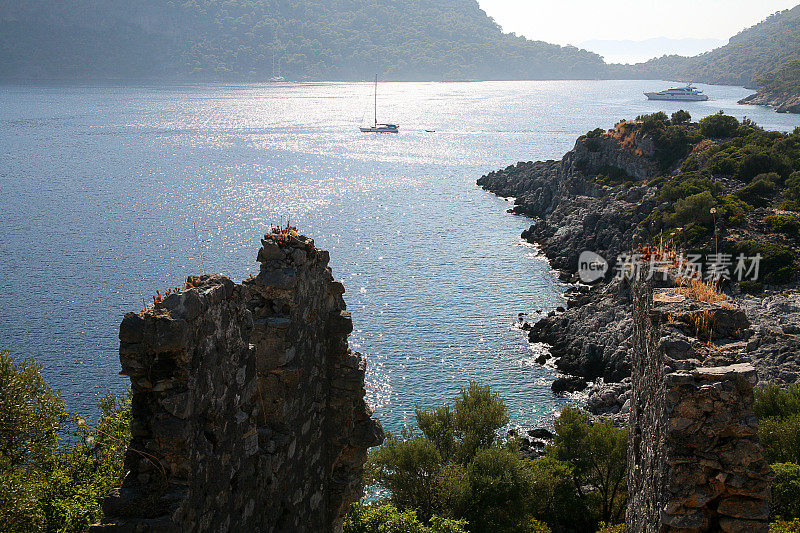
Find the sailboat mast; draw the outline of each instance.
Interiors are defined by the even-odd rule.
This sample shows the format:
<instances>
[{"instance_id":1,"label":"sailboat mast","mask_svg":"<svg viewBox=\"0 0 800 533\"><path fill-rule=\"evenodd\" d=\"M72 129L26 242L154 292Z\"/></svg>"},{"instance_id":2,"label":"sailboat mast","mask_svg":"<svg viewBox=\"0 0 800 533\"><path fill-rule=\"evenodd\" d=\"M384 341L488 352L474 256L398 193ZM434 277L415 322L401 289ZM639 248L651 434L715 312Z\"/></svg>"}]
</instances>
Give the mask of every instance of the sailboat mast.
<instances>
[{"instance_id":1,"label":"sailboat mast","mask_svg":"<svg viewBox=\"0 0 800 533\"><path fill-rule=\"evenodd\" d=\"M377 86L378 76L376 73L375 77L374 92L374 127L377 127Z\"/></svg>"}]
</instances>

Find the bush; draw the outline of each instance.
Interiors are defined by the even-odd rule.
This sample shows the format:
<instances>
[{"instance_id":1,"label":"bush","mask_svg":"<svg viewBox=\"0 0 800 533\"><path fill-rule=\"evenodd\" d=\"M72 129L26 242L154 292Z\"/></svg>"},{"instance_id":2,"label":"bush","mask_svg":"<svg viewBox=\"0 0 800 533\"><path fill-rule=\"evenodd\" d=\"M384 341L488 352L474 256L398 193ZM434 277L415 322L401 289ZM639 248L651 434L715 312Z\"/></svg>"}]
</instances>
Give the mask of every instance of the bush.
<instances>
[{"instance_id":1,"label":"bush","mask_svg":"<svg viewBox=\"0 0 800 533\"><path fill-rule=\"evenodd\" d=\"M599 528L596 533L625 533L625 524L619 524L613 525L604 522L600 524Z\"/></svg>"},{"instance_id":2,"label":"bush","mask_svg":"<svg viewBox=\"0 0 800 533\"><path fill-rule=\"evenodd\" d=\"M640 123L640 128L643 133L652 133L666 128L669 124L669 117L663 112L656 112L656 113L638 116L636 121Z\"/></svg>"},{"instance_id":3,"label":"bush","mask_svg":"<svg viewBox=\"0 0 800 533\"><path fill-rule=\"evenodd\" d=\"M679 226L688 222L692 222L704 226L709 226L713 221L713 215L710 210L717 206L717 202L709 190L680 199L675 203L673 215L667 221L673 226Z\"/></svg>"},{"instance_id":4,"label":"bush","mask_svg":"<svg viewBox=\"0 0 800 533\"><path fill-rule=\"evenodd\" d=\"M691 172L683 172L670 179L659 188L659 199L664 200L676 200L707 191L714 195L718 194L722 189L721 184L715 182L709 173L701 171L693 171Z\"/></svg>"},{"instance_id":5,"label":"bush","mask_svg":"<svg viewBox=\"0 0 800 533\"><path fill-rule=\"evenodd\" d=\"M773 243L762 243L752 240L735 242L731 249L735 255L741 254L750 257L760 254L762 258L760 264L760 271L759 275L762 276L765 283L783 283L789 280L793 274L793 265L795 257L794 251L789 247Z\"/></svg>"},{"instance_id":6,"label":"bush","mask_svg":"<svg viewBox=\"0 0 800 533\"><path fill-rule=\"evenodd\" d=\"M702 134L707 137L714 138L729 138L734 136L738 131L740 125L737 118L720 113L703 118L700 123Z\"/></svg>"},{"instance_id":7,"label":"bush","mask_svg":"<svg viewBox=\"0 0 800 533\"><path fill-rule=\"evenodd\" d=\"M766 207L769 203L769 199L775 192L777 188L776 183L780 180L780 176L774 173L762 174L758 176L749 184L735 193L737 197L751 205L757 207Z\"/></svg>"},{"instance_id":8,"label":"bush","mask_svg":"<svg viewBox=\"0 0 800 533\"><path fill-rule=\"evenodd\" d=\"M786 181L786 188L784 192L784 197L786 198L786 202L783 207L789 210L796 211L800 211L800 172L793 172Z\"/></svg>"},{"instance_id":9,"label":"bush","mask_svg":"<svg viewBox=\"0 0 800 533\"><path fill-rule=\"evenodd\" d=\"M624 169L611 165L603 165L598 169L598 173L594 180L597 183L604 185L614 186L627 183L632 184L635 179L628 175Z\"/></svg>"},{"instance_id":10,"label":"bush","mask_svg":"<svg viewBox=\"0 0 800 533\"><path fill-rule=\"evenodd\" d=\"M739 283L740 289L742 293L751 294L758 294L763 292L763 285L760 281L744 280Z\"/></svg>"},{"instance_id":11,"label":"bush","mask_svg":"<svg viewBox=\"0 0 800 533\"><path fill-rule=\"evenodd\" d=\"M793 384L783 389L776 385L769 385L755 390L755 398L754 411L759 420L759 438L766 453L767 460L772 463L800 463L800 384Z\"/></svg>"},{"instance_id":12,"label":"bush","mask_svg":"<svg viewBox=\"0 0 800 533\"><path fill-rule=\"evenodd\" d=\"M470 503L465 514L472 530L489 532L500 531L517 532L520 524L525 522L529 511L529 489L531 482L530 461L520 460L516 451L497 448L484 448L478 452L469 466L469 483L471 487Z\"/></svg>"},{"instance_id":13,"label":"bush","mask_svg":"<svg viewBox=\"0 0 800 533\"><path fill-rule=\"evenodd\" d=\"M707 169L715 176L732 176L736 173L738 166L737 160L731 157L728 153L721 152L714 155L710 160Z\"/></svg>"},{"instance_id":14,"label":"bush","mask_svg":"<svg viewBox=\"0 0 800 533\"><path fill-rule=\"evenodd\" d=\"M392 504L387 504L367 506L356 503L352 505L344 520L344 532L349 533L466 533L467 522L460 520L453 520L432 516L428 526L417 519L415 511L411 510L400 511Z\"/></svg>"},{"instance_id":15,"label":"bush","mask_svg":"<svg viewBox=\"0 0 800 533\"><path fill-rule=\"evenodd\" d=\"M547 456L558 460L567 462L573 466L574 485L581 491L590 491L594 497L583 500L600 520L608 522L617 522L623 517L627 501L627 431L613 426L609 421L591 424L587 415L573 408L566 407L555 422L555 438L553 444L547 448Z\"/></svg>"},{"instance_id":16,"label":"bush","mask_svg":"<svg viewBox=\"0 0 800 533\"><path fill-rule=\"evenodd\" d=\"M777 521L770 524L769 529L769 533L800 533L800 519L795 519L790 522L788 521Z\"/></svg>"},{"instance_id":17,"label":"bush","mask_svg":"<svg viewBox=\"0 0 800 533\"><path fill-rule=\"evenodd\" d=\"M68 414L58 393L47 386L40 374L40 366L31 360L15 363L7 351L0 351L0 523L12 531L40 531L79 532L102 517L99 502L123 477L123 456L129 440L130 398L107 395L99 401L100 419L94 428L81 423L77 417ZM58 441L67 436L74 444L67 449Z\"/></svg>"},{"instance_id":18,"label":"bush","mask_svg":"<svg viewBox=\"0 0 800 533\"><path fill-rule=\"evenodd\" d=\"M759 149L759 150L746 154L739 163L735 175L739 179L743 181L748 181L762 174L775 174L778 176L772 181L779 183L790 174L792 169L791 162L783 155L775 152L769 149Z\"/></svg>"},{"instance_id":19,"label":"bush","mask_svg":"<svg viewBox=\"0 0 800 533\"><path fill-rule=\"evenodd\" d=\"M776 463L771 466L776 475L773 485L772 494L773 498L772 507L772 514L783 519L789 519L800 518L800 465L793 463Z\"/></svg>"},{"instance_id":20,"label":"bush","mask_svg":"<svg viewBox=\"0 0 800 533\"><path fill-rule=\"evenodd\" d=\"M796 217L789 215L775 215L773 216L767 216L764 220L773 232L781 233L794 238L798 237L800 233L800 222Z\"/></svg>"},{"instance_id":21,"label":"bush","mask_svg":"<svg viewBox=\"0 0 800 533\"><path fill-rule=\"evenodd\" d=\"M691 117L690 113L684 110L679 110L671 115L671 122L675 125L679 125L687 123L691 121Z\"/></svg>"},{"instance_id":22,"label":"bush","mask_svg":"<svg viewBox=\"0 0 800 533\"><path fill-rule=\"evenodd\" d=\"M732 195L726 195L719 199L718 207L720 212L720 218L725 221L728 226L739 226L745 223L745 214L752 209L751 205Z\"/></svg>"},{"instance_id":23,"label":"bush","mask_svg":"<svg viewBox=\"0 0 800 533\"><path fill-rule=\"evenodd\" d=\"M570 463L550 457L546 457L534 462L532 471L531 502L533 515L550 524L558 524L569 529L584 530L588 527L587 519L589 514L585 503L577 494L573 481L574 468Z\"/></svg>"},{"instance_id":24,"label":"bush","mask_svg":"<svg viewBox=\"0 0 800 533\"><path fill-rule=\"evenodd\" d=\"M693 143L701 140L693 136L684 128L677 126L669 126L659 134L656 137L654 141L655 149L655 158L663 170L669 169L674 164L687 156Z\"/></svg>"}]
</instances>

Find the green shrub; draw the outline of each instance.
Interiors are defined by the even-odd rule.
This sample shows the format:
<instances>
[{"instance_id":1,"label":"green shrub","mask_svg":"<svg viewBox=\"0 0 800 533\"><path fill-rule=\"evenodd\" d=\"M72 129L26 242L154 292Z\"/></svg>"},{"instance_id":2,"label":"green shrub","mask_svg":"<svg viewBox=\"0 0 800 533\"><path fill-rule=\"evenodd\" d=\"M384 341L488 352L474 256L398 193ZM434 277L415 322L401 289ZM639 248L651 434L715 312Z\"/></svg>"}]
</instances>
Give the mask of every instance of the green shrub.
<instances>
[{"instance_id":1,"label":"green shrub","mask_svg":"<svg viewBox=\"0 0 800 533\"><path fill-rule=\"evenodd\" d=\"M691 121L691 117L690 113L684 110L679 110L671 115L671 122L675 125L679 125L687 123Z\"/></svg>"},{"instance_id":2,"label":"green shrub","mask_svg":"<svg viewBox=\"0 0 800 533\"><path fill-rule=\"evenodd\" d=\"M659 187L659 199L664 200L677 200L708 191L714 195L718 194L722 189L722 185L714 181L712 176L708 173L703 171L693 171L691 172L683 172L670 179L665 183Z\"/></svg>"},{"instance_id":3,"label":"green shrub","mask_svg":"<svg viewBox=\"0 0 800 533\"><path fill-rule=\"evenodd\" d=\"M524 523L529 512L529 499L531 479L530 461L520 460L517 451L497 448L484 448L478 452L469 466L468 474L471 491L470 503L465 512L465 518L469 521L471 530L489 532L500 531L517 532L520 523Z\"/></svg>"},{"instance_id":4,"label":"green shrub","mask_svg":"<svg viewBox=\"0 0 800 533\"><path fill-rule=\"evenodd\" d=\"M699 161L694 157L689 157L681 164L680 171L681 173L699 171L701 167Z\"/></svg>"},{"instance_id":5,"label":"green shrub","mask_svg":"<svg viewBox=\"0 0 800 533\"><path fill-rule=\"evenodd\" d=\"M735 193L737 197L751 205L757 207L766 207L769 203L769 198L774 194L777 189L776 182L780 181L780 176L774 173L762 174L758 176L749 184Z\"/></svg>"},{"instance_id":6,"label":"green shrub","mask_svg":"<svg viewBox=\"0 0 800 533\"><path fill-rule=\"evenodd\" d=\"M786 188L784 192L784 196L786 199L786 203L784 204L784 208L794 211L800 211L800 172L793 172L785 182Z\"/></svg>"},{"instance_id":7,"label":"green shrub","mask_svg":"<svg viewBox=\"0 0 800 533\"><path fill-rule=\"evenodd\" d=\"M720 113L703 118L700 122L701 131L704 136L712 138L729 138L737 134L740 125L738 120L734 117L726 115L720 111Z\"/></svg>"},{"instance_id":8,"label":"green shrub","mask_svg":"<svg viewBox=\"0 0 800 533\"><path fill-rule=\"evenodd\" d=\"M762 174L777 174L777 178L773 180L777 183L782 182L785 177L789 176L792 170L791 162L783 155L768 149L760 149L745 155L738 165L735 176L742 181L748 181Z\"/></svg>"},{"instance_id":9,"label":"green shrub","mask_svg":"<svg viewBox=\"0 0 800 533\"><path fill-rule=\"evenodd\" d=\"M604 522L600 524L599 528L596 533L625 533L625 524L617 524L613 525Z\"/></svg>"},{"instance_id":10,"label":"green shrub","mask_svg":"<svg viewBox=\"0 0 800 533\"><path fill-rule=\"evenodd\" d=\"M764 291L763 283L758 281L748 280L744 280L739 283L741 292L749 294L758 294Z\"/></svg>"},{"instance_id":11,"label":"green shrub","mask_svg":"<svg viewBox=\"0 0 800 533\"><path fill-rule=\"evenodd\" d=\"M590 139L597 138L604 134L605 130L601 128L597 128L597 129L590 131L586 134L586 137Z\"/></svg>"},{"instance_id":12,"label":"green shrub","mask_svg":"<svg viewBox=\"0 0 800 533\"><path fill-rule=\"evenodd\" d=\"M668 220L671 225L677 227L689 221L705 226L709 226L713 221L713 215L710 210L716 207L717 201L709 190L677 200L674 206L674 212Z\"/></svg>"},{"instance_id":13,"label":"green shrub","mask_svg":"<svg viewBox=\"0 0 800 533\"><path fill-rule=\"evenodd\" d=\"M800 465L793 463L776 463L771 466L776 475L773 485L772 492L773 499L772 504L772 514L783 519L789 519L800 518Z\"/></svg>"},{"instance_id":14,"label":"green shrub","mask_svg":"<svg viewBox=\"0 0 800 533\"><path fill-rule=\"evenodd\" d=\"M772 417L785 417L800 414L800 384L792 384L782 388L774 383L769 385L755 389L754 394L755 401L754 406L754 413L760 419L764 419Z\"/></svg>"},{"instance_id":15,"label":"green shrub","mask_svg":"<svg viewBox=\"0 0 800 533\"><path fill-rule=\"evenodd\" d=\"M578 495L573 481L574 477L574 468L570 463L549 457L534 461L532 471L531 502L533 515L550 524L558 524L569 529L585 530L589 524L587 523L588 513L585 502Z\"/></svg>"},{"instance_id":16,"label":"green shrub","mask_svg":"<svg viewBox=\"0 0 800 533\"><path fill-rule=\"evenodd\" d=\"M352 505L344 520L344 533L466 533L467 522L462 520L452 520L434 516L427 525L417 519L415 511L411 510L400 511L392 503L370 506L356 503Z\"/></svg>"},{"instance_id":17,"label":"green shrub","mask_svg":"<svg viewBox=\"0 0 800 533\"><path fill-rule=\"evenodd\" d=\"M755 390L755 400L754 411L759 420L758 438L765 450L767 460L771 463L800 463L800 384L793 384L783 389L776 385L769 385Z\"/></svg>"},{"instance_id":18,"label":"green shrub","mask_svg":"<svg viewBox=\"0 0 800 533\"><path fill-rule=\"evenodd\" d=\"M772 243L761 243L753 240L735 242L731 249L735 255L741 254L750 257L760 254L762 258L760 264L760 275L765 283L783 283L791 279L794 271L792 267L795 259L795 252L790 248L783 245Z\"/></svg>"},{"instance_id":19,"label":"green shrub","mask_svg":"<svg viewBox=\"0 0 800 533\"><path fill-rule=\"evenodd\" d=\"M594 180L598 184L614 186L628 183L632 184L635 179L628 175L624 169L611 165L603 165L598 169L598 173Z\"/></svg>"},{"instance_id":20,"label":"green shrub","mask_svg":"<svg viewBox=\"0 0 800 533\"><path fill-rule=\"evenodd\" d=\"M707 167L709 171L715 176L732 176L736 173L738 166L737 160L731 157L728 153L720 152L713 156L710 160Z\"/></svg>"},{"instance_id":21,"label":"green shrub","mask_svg":"<svg viewBox=\"0 0 800 533\"><path fill-rule=\"evenodd\" d=\"M720 218L725 221L727 225L733 227L743 225L746 219L745 216L748 211L752 210L752 206L740 199L732 195L725 195L719 199L718 209L720 214Z\"/></svg>"},{"instance_id":22,"label":"green shrub","mask_svg":"<svg viewBox=\"0 0 800 533\"><path fill-rule=\"evenodd\" d=\"M656 112L656 113L638 116L636 121L640 123L640 128L643 133L652 133L666 128L669 124L669 117L663 112Z\"/></svg>"},{"instance_id":23,"label":"green shrub","mask_svg":"<svg viewBox=\"0 0 800 533\"><path fill-rule=\"evenodd\" d=\"M0 523L12 531L55 531L67 533L84 531L88 525L102 518L99 500L121 481L123 474L123 456L129 440L130 398L107 395L98 402L100 417L96 427L81 424L77 417L68 414L58 393L49 388L40 375L40 366L31 360L15 363L7 351L0 351ZM69 448L58 442L68 436L73 444Z\"/></svg>"},{"instance_id":24,"label":"green shrub","mask_svg":"<svg viewBox=\"0 0 800 533\"><path fill-rule=\"evenodd\" d=\"M693 143L700 140L689 134L686 129L679 126L669 126L655 137L654 143L655 149L655 158L663 170L669 169L674 164L687 156Z\"/></svg>"},{"instance_id":25,"label":"green shrub","mask_svg":"<svg viewBox=\"0 0 800 533\"><path fill-rule=\"evenodd\" d=\"M572 465L575 486L590 490L593 497L584 500L594 515L603 521L616 523L623 518L627 502L627 430L615 427L608 421L592 424L587 415L573 408L566 407L555 422L555 436L553 444L547 448L547 456Z\"/></svg>"},{"instance_id":26,"label":"green shrub","mask_svg":"<svg viewBox=\"0 0 800 533\"><path fill-rule=\"evenodd\" d=\"M791 521L783 521L781 520L773 522L769 525L769 533L800 533L800 519L795 519Z\"/></svg>"},{"instance_id":27,"label":"green shrub","mask_svg":"<svg viewBox=\"0 0 800 533\"><path fill-rule=\"evenodd\" d=\"M791 237L797 237L800 233L800 222L796 217L789 215L776 215L764 217L764 220L773 232L781 233Z\"/></svg>"}]
</instances>

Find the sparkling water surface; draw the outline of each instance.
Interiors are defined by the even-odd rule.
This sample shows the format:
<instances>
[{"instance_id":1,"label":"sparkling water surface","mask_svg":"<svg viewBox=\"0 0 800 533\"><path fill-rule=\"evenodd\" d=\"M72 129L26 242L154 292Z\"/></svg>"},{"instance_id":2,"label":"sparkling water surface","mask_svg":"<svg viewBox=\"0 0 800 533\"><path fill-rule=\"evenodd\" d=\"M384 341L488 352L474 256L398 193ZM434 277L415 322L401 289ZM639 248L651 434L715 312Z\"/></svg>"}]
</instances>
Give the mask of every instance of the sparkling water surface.
<instances>
[{"instance_id":1,"label":"sparkling water surface","mask_svg":"<svg viewBox=\"0 0 800 533\"><path fill-rule=\"evenodd\" d=\"M741 118L746 115L767 128L791 130L800 124L800 117L735 103L750 92L734 87L701 86L713 100L699 103L648 102L642 92L667 88L670 83L641 81L559 81L555 82L385 83L379 86L379 120L399 123L400 135L361 134L357 127L372 120L372 85L334 83L164 87L0 87L0 211L3 217L0 238L0 346L19 358L34 356L43 364L47 381L60 389L72 409L91 415L97 396L107 389L123 391L128 379L119 375L117 328L125 312L141 309L155 291L181 284L188 273L223 273L238 281L255 272L259 238L270 224L290 220L330 253L334 276L343 281L355 328L350 345L367 355L367 395L387 429L394 431L412 420L414 406L432 407L450 399L472 378L491 384L508 403L514 424L534 425L570 401L549 392L553 372L532 363L540 348L529 346L517 323L519 313L546 313L562 303L563 288L535 249L520 242L519 235L531 222L504 212L511 204L477 188L474 181L484 173L522 160L559 159L581 133L650 111L688 109L696 119L722 109Z\"/></svg>"}]
</instances>

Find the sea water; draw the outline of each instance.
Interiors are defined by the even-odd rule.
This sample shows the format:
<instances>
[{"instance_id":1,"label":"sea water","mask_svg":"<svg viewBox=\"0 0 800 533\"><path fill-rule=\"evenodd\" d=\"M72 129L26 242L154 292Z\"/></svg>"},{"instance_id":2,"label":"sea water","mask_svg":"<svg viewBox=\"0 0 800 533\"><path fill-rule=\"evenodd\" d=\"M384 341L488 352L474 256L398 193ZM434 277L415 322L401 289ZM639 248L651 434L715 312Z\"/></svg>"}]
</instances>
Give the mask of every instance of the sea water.
<instances>
[{"instance_id":1,"label":"sea water","mask_svg":"<svg viewBox=\"0 0 800 533\"><path fill-rule=\"evenodd\" d=\"M334 277L343 281L355 327L350 346L364 353L368 361L367 396L387 430L396 431L412 421L415 406L430 408L452 399L471 379L490 384L508 404L513 423L528 426L542 422L571 400L549 391L554 372L533 362L543 348L529 345L519 325L519 312L531 320L563 303L563 289L545 260L518 238L531 221L505 213L511 204L476 187L480 175L522 160L557 159L570 149L579 134L645 113L686 108L697 118L722 110L772 129L793 130L800 117L735 103L750 92L734 87L701 86L713 100L698 103L648 102L642 92L667 88L670 83L639 81L556 81L552 82L384 83L378 86L378 120L400 124L400 134L363 134L357 128L372 121L373 85L343 83L157 87L0 87L0 280L0 345L18 358L33 357L42 363L47 382L61 390L71 409L92 416L97 396L107 390L124 391L128 379L119 375L117 328L125 312L140 310L157 290L182 284L188 274L220 272L238 281L256 272L259 237L272 225L289 221L330 252Z\"/></svg>"}]
</instances>

